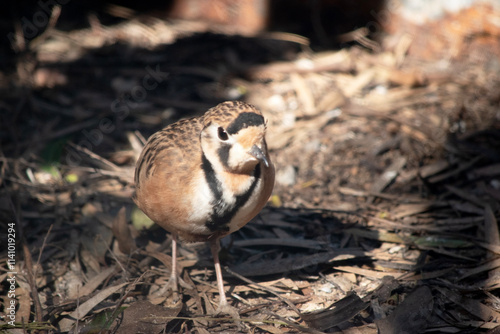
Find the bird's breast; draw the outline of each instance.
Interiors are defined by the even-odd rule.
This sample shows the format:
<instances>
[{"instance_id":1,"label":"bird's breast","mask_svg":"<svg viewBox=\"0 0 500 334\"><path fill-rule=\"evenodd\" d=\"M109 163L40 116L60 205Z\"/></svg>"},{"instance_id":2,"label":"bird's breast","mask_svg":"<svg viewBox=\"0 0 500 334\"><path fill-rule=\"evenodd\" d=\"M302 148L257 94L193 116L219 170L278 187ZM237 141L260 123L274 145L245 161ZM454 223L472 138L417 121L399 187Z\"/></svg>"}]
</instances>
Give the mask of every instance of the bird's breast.
<instances>
[{"instance_id":1,"label":"bird's breast","mask_svg":"<svg viewBox=\"0 0 500 334\"><path fill-rule=\"evenodd\" d=\"M213 235L224 235L237 230L247 223L255 214L252 213L260 210L263 205L259 199L263 189L263 183L260 164L251 175L224 173L217 175L210 175L213 171L208 170L208 176L206 171L193 179L192 194L190 197L190 202L191 212L187 219L186 224L187 229L193 234L199 234L198 240L205 236L208 238Z\"/></svg>"}]
</instances>

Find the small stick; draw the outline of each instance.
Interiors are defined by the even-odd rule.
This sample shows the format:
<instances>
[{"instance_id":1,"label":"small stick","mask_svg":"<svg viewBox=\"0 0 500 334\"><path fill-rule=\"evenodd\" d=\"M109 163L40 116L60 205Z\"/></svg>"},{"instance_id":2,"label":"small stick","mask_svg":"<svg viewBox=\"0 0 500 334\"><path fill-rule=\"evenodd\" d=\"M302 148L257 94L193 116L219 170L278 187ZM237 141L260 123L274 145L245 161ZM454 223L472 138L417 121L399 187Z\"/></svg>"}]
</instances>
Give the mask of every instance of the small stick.
<instances>
[{"instance_id":1,"label":"small stick","mask_svg":"<svg viewBox=\"0 0 500 334\"><path fill-rule=\"evenodd\" d=\"M249 279L248 279L241 275L231 270L226 266L224 269L229 273L234 276L247 283L255 286L259 289L265 291L274 295L283 302L287 304L290 307L301 317L301 313L297 307L289 300L283 297L278 293L273 290L256 283Z\"/></svg>"}]
</instances>

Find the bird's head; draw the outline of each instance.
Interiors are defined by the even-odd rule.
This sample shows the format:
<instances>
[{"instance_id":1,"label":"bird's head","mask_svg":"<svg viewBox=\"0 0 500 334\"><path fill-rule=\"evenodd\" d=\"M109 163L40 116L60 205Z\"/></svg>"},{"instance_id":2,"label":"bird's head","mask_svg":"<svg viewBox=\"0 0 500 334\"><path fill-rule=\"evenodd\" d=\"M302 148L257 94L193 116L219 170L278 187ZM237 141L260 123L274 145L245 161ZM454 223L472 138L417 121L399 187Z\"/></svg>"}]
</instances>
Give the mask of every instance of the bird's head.
<instances>
[{"instance_id":1,"label":"bird's head","mask_svg":"<svg viewBox=\"0 0 500 334\"><path fill-rule=\"evenodd\" d=\"M251 173L260 162L266 167L270 166L265 139L266 125L264 118L260 112L254 107L246 103L234 101L222 103L211 109L204 115L204 129L202 130L200 139L203 152L212 164L219 166L228 172L237 173Z\"/></svg>"}]
</instances>

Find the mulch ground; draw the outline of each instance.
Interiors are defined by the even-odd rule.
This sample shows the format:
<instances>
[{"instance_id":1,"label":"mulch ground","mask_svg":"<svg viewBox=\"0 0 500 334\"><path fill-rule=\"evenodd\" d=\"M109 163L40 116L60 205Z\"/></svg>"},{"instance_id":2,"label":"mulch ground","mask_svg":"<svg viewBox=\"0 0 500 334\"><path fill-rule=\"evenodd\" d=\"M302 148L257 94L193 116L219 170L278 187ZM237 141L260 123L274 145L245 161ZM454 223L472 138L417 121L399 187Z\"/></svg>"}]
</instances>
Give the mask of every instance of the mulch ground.
<instances>
[{"instance_id":1,"label":"mulch ground","mask_svg":"<svg viewBox=\"0 0 500 334\"><path fill-rule=\"evenodd\" d=\"M103 25L93 16L91 27L66 31L51 28L24 46L0 75L0 195L2 312L7 312L10 273L15 271L16 330L3 320L0 330L13 333L44 332L109 333L307 333L334 332L350 333L497 332L500 319L500 245L498 225L500 211L500 65L498 36L489 30L455 36L450 54L421 55L413 46L409 33L375 43L355 34L360 41L340 50L315 52L301 36L269 33L259 37L243 37L206 29L202 24L162 20L148 16L135 16L116 25ZM211 258L206 244L182 244L179 248L183 298L176 303L167 295L157 293L170 277L170 240L164 231L151 225L132 204L134 163L147 137L171 122L202 113L221 101L239 98L260 107L268 121L268 142L277 171L276 187L268 206L250 224L223 240L221 256L230 303L239 309L242 319L212 318L218 298ZM9 262L8 241L9 226L15 229L15 262Z\"/></svg>"}]
</instances>

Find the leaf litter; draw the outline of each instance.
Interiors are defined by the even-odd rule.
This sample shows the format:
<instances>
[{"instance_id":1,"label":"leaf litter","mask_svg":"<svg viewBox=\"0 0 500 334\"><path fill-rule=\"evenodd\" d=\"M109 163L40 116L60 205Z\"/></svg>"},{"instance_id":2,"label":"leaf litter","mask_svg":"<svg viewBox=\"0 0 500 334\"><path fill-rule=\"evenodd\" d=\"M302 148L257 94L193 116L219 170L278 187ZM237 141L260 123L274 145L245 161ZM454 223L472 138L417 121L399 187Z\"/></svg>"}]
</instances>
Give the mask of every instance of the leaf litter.
<instances>
[{"instance_id":1,"label":"leaf litter","mask_svg":"<svg viewBox=\"0 0 500 334\"><path fill-rule=\"evenodd\" d=\"M148 333L174 332L191 333L245 332L266 333L338 332L349 333L493 332L499 326L499 281L500 143L498 111L499 58L479 59L467 56L469 47L481 48L478 43L459 44L464 50L442 63L399 52L408 40L401 37L399 48L382 44L376 53L356 45L336 51L302 52L295 42L243 37L225 33L209 34L200 25L138 17L101 30L81 29L66 31L53 28L26 51L35 61L16 56L17 70L1 73L17 88L12 92L1 86L0 209L2 231L13 220L19 229L16 291L19 303L17 328L22 331ZM275 188L273 201L255 220L223 241L221 256L231 303L240 310L241 319L211 317L218 298L210 256L205 244L183 244L180 248L181 299L174 304L170 295L157 296L170 277L169 237L135 211L132 201L134 164L145 138L168 123L203 112L218 102L231 98L241 98L261 108L269 121L268 142L278 173L287 170ZM133 98L145 75L156 73L158 88L146 91L146 98ZM7 279L7 252L2 246L0 281ZM457 35L452 38L479 38ZM128 36L133 31L142 38Z\"/></svg>"}]
</instances>

